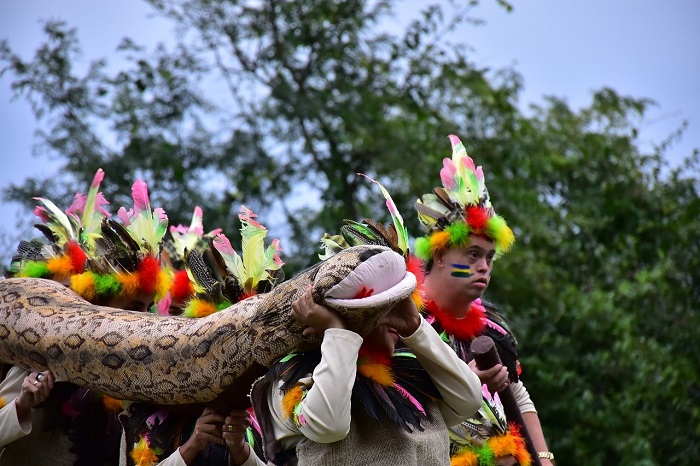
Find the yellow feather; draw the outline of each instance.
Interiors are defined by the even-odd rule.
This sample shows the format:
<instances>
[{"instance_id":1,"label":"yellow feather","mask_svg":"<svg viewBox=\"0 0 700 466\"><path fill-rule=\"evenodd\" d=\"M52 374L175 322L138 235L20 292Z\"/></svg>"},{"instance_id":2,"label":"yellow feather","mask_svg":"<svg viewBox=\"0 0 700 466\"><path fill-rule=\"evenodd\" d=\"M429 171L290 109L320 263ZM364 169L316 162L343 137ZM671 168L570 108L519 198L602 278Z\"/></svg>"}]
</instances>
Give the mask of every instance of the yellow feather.
<instances>
[{"instance_id":1,"label":"yellow feather","mask_svg":"<svg viewBox=\"0 0 700 466\"><path fill-rule=\"evenodd\" d=\"M367 363L365 364L360 364L358 367L359 372L366 377L378 383L383 386L392 386L394 383L394 378L389 367L383 364L371 363Z\"/></svg>"},{"instance_id":2,"label":"yellow feather","mask_svg":"<svg viewBox=\"0 0 700 466\"><path fill-rule=\"evenodd\" d=\"M282 409L285 419L289 418L293 414L296 407L301 401L303 396L303 391L300 385L297 385L291 389L283 396L282 403Z\"/></svg>"}]
</instances>

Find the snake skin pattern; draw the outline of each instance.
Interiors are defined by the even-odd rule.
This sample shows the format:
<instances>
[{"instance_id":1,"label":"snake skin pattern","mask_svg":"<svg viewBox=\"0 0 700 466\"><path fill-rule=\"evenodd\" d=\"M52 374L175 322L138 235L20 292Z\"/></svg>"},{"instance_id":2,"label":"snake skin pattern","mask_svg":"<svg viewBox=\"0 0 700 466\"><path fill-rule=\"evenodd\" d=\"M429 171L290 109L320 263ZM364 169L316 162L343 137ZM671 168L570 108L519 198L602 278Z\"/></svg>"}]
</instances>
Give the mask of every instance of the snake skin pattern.
<instances>
[{"instance_id":1,"label":"snake skin pattern","mask_svg":"<svg viewBox=\"0 0 700 466\"><path fill-rule=\"evenodd\" d=\"M344 306L335 299L326 300L330 291L366 262L364 270L379 258L404 261L399 254L380 246L358 246L346 250L304 271L265 294L258 295L204 318L166 317L153 314L119 310L92 305L62 285L49 280L29 278L13 278L0 281L0 361L33 370L52 369L57 381L67 381L105 393L115 398L169 405L208 403L237 391L238 395L247 393L252 377L260 375L278 359L292 352L318 347L321 341L318 336L304 337L300 325L290 317L291 305L311 284L315 301L332 307L346 322L349 328L362 334L373 327L378 319L397 302L409 295L412 289L383 293L387 298L371 300L371 306ZM392 287L406 280L405 266L402 273L390 278ZM374 285L368 277L367 290Z\"/></svg>"}]
</instances>

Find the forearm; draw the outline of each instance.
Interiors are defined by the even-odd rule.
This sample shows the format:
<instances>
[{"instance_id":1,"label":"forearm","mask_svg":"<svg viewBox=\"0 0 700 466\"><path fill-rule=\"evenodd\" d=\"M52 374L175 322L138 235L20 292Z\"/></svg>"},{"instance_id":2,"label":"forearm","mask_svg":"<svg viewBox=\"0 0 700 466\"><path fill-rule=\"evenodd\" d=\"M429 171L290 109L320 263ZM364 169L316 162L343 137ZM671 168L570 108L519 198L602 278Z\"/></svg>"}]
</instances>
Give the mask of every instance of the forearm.
<instances>
[{"instance_id":1,"label":"forearm","mask_svg":"<svg viewBox=\"0 0 700 466\"><path fill-rule=\"evenodd\" d=\"M538 416L536 412L527 412L522 414L524 421L533 444L537 452L547 452L549 451ZM549 466L553 464L549 459L544 458L540 458L541 466Z\"/></svg>"},{"instance_id":2,"label":"forearm","mask_svg":"<svg viewBox=\"0 0 700 466\"><path fill-rule=\"evenodd\" d=\"M17 404L16 398L20 396L22 384L25 377L29 375L29 371L13 366L8 372L5 378L0 384L0 398L4 400L7 404L0 410L0 447L29 434L32 430L31 417L31 408L23 407Z\"/></svg>"},{"instance_id":3,"label":"forearm","mask_svg":"<svg viewBox=\"0 0 700 466\"><path fill-rule=\"evenodd\" d=\"M31 415L20 422L16 405L14 400L0 410L0 448L24 436L28 435L31 431Z\"/></svg>"}]
</instances>

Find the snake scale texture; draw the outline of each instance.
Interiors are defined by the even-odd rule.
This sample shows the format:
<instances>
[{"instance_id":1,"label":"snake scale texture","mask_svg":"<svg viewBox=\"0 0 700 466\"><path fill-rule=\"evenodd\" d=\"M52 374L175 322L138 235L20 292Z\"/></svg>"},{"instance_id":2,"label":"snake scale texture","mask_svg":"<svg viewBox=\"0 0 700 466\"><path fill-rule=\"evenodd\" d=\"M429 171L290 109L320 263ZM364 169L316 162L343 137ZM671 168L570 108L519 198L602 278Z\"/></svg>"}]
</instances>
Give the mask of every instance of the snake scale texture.
<instances>
[{"instance_id":1,"label":"snake scale texture","mask_svg":"<svg viewBox=\"0 0 700 466\"><path fill-rule=\"evenodd\" d=\"M207 404L228 407L242 404L251 382L278 359L290 353L320 346L320 337L303 337L301 326L290 317L291 305L311 284L315 301L330 306L344 318L350 328L362 334L371 328L395 303L409 295L415 287L415 277L406 272L404 259L392 250L379 246L358 246L346 250L304 271L265 294L258 295L204 318L166 317L153 314L119 310L92 305L60 284L45 279L15 278L0 281L0 361L33 370L52 369L57 381L66 381L100 391L116 398L167 405ZM372 296L355 299L362 287L375 290Z\"/></svg>"}]
</instances>

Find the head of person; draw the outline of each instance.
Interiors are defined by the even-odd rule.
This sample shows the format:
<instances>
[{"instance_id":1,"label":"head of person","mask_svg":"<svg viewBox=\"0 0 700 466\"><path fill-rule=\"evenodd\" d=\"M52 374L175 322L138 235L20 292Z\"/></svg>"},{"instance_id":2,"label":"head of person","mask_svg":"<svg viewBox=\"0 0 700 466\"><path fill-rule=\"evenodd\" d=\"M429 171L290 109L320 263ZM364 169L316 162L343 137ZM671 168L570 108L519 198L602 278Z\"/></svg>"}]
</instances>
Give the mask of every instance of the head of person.
<instances>
[{"instance_id":1,"label":"head of person","mask_svg":"<svg viewBox=\"0 0 700 466\"><path fill-rule=\"evenodd\" d=\"M440 174L443 186L435 188L433 192L425 195L414 204L426 234L415 241L415 255L425 262L426 272L434 286L440 286L442 291L472 301L482 295L489 283L494 260L508 251L515 239L512 231L503 218L495 213L484 179L482 167L476 167L459 139L453 135L449 135L452 146L452 157L444 159Z\"/></svg>"},{"instance_id":2,"label":"head of person","mask_svg":"<svg viewBox=\"0 0 700 466\"><path fill-rule=\"evenodd\" d=\"M158 297L166 292L170 282L168 275L160 265L161 242L167 225L167 217L161 208L151 211L146 184L138 179L132 189L135 208L128 212L122 207L118 214L123 223L112 220L103 205L108 204L98 189L105 173L101 169L96 173L87 195L77 193L73 204L64 212L47 199L37 198L42 204L34 210L44 223L36 227L49 239L48 243L35 240L21 243L10 269L10 276L47 278L64 284L93 304L137 311L147 311Z\"/></svg>"}]
</instances>

